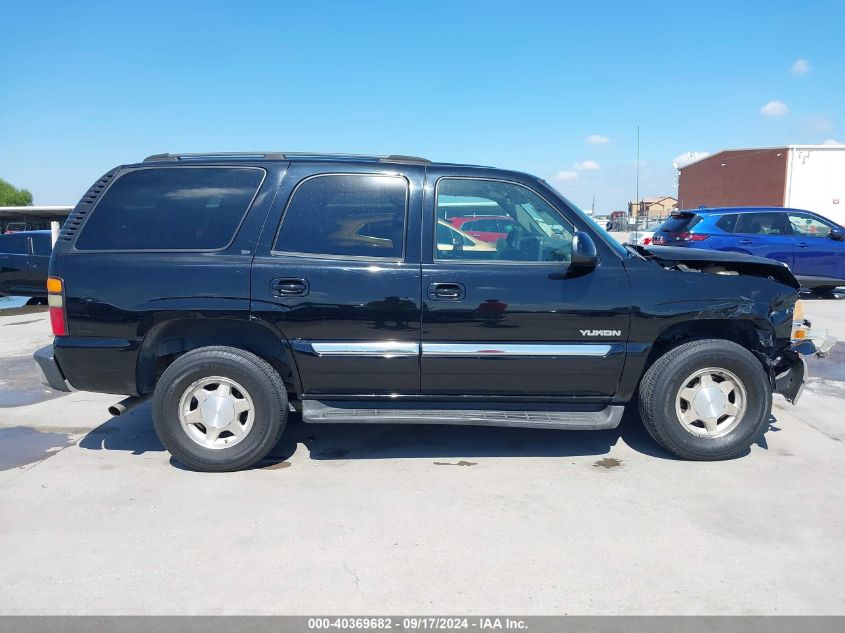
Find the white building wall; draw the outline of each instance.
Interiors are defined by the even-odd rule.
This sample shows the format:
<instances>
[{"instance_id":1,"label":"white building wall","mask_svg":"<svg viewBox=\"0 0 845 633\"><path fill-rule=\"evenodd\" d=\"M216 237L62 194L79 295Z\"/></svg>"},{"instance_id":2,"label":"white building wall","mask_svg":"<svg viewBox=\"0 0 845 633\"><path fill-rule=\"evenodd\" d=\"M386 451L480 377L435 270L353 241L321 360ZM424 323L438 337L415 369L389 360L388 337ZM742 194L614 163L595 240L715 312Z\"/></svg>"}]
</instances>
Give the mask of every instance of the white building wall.
<instances>
[{"instance_id":1,"label":"white building wall","mask_svg":"<svg viewBox=\"0 0 845 633\"><path fill-rule=\"evenodd\" d=\"M834 146L791 147L788 159L786 188L784 206L794 208L810 210L828 218L845 227L845 146Z\"/></svg>"}]
</instances>

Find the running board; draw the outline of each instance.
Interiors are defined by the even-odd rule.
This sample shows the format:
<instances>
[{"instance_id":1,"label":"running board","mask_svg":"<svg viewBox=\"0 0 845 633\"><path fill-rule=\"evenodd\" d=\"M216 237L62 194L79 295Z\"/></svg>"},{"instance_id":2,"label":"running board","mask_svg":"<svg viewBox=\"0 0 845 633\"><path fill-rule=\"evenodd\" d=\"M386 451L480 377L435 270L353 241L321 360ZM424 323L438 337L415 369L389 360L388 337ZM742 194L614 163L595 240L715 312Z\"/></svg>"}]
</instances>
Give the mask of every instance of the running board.
<instances>
[{"instance_id":1,"label":"running board","mask_svg":"<svg viewBox=\"0 0 845 633\"><path fill-rule=\"evenodd\" d=\"M308 423L419 424L438 424L519 427L577 430L592 430L613 429L618 426L625 406L609 406L596 410L576 405L567 406L551 405L541 409L526 410L524 405L507 406L498 403L486 409L460 407L456 409L455 404L433 403L426 408L425 403L365 402L304 400L302 407L303 421Z\"/></svg>"}]
</instances>

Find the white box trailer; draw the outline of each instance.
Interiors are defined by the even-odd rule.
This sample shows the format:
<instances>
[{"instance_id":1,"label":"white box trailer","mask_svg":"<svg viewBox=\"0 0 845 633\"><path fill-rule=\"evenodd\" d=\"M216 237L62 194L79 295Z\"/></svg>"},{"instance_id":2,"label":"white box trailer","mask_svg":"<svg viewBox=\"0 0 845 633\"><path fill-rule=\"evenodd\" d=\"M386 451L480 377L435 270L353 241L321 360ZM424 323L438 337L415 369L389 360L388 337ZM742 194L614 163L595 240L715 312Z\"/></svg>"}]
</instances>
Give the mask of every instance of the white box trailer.
<instances>
[{"instance_id":1,"label":"white box trailer","mask_svg":"<svg viewBox=\"0 0 845 633\"><path fill-rule=\"evenodd\" d=\"M795 145L788 148L787 170L783 206L813 211L832 220L840 225L845 226L845 145Z\"/></svg>"}]
</instances>

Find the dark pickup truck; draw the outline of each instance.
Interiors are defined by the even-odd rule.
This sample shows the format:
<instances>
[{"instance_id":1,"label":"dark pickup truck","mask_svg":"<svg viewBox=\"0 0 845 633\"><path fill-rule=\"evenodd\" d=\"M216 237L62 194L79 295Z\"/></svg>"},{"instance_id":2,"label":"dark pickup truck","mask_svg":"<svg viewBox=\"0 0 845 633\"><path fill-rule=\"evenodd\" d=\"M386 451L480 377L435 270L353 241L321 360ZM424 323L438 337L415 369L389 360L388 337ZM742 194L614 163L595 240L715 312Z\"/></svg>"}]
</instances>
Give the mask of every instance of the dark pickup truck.
<instances>
[{"instance_id":1,"label":"dark pickup truck","mask_svg":"<svg viewBox=\"0 0 845 633\"><path fill-rule=\"evenodd\" d=\"M678 456L703 461L742 455L766 428L774 392L796 402L807 373L802 354L818 352L798 306L798 283L785 265L766 259L726 253L662 247L646 249L620 245L546 182L531 175L487 167L435 163L414 157L261 153L257 154L159 155L111 170L90 188L64 225L52 256L48 286L54 344L34 354L47 383L57 390L77 389L135 396L127 404L152 396L154 425L160 439L177 459L195 469L217 471L246 468L264 458L281 436L290 409L300 410L307 423L416 423L502 425L549 429L609 429L618 426L625 405L637 401L642 420L653 439ZM513 220L505 236L492 243L470 238L447 223L463 206Z\"/></svg>"},{"instance_id":2,"label":"dark pickup truck","mask_svg":"<svg viewBox=\"0 0 845 633\"><path fill-rule=\"evenodd\" d=\"M30 231L12 232L0 235L0 296L26 296L43 298L47 296L46 283L51 253L51 231Z\"/></svg>"}]
</instances>

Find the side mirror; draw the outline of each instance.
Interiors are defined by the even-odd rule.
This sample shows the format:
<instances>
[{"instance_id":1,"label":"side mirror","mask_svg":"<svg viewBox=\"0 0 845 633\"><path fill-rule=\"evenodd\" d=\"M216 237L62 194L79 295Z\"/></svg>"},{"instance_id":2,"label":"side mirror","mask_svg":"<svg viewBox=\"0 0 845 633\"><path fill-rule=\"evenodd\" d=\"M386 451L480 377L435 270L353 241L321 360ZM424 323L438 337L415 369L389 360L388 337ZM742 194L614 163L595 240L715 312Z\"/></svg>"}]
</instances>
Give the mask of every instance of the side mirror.
<instances>
[{"instance_id":1,"label":"side mirror","mask_svg":"<svg viewBox=\"0 0 845 633\"><path fill-rule=\"evenodd\" d=\"M594 268L598 265L599 261L597 250L595 244L590 236L586 232L576 231L573 236L571 255L571 266L581 268Z\"/></svg>"},{"instance_id":2,"label":"side mirror","mask_svg":"<svg viewBox=\"0 0 845 633\"><path fill-rule=\"evenodd\" d=\"M845 229L840 228L832 228L829 233L829 238L838 241L845 241Z\"/></svg>"}]
</instances>

